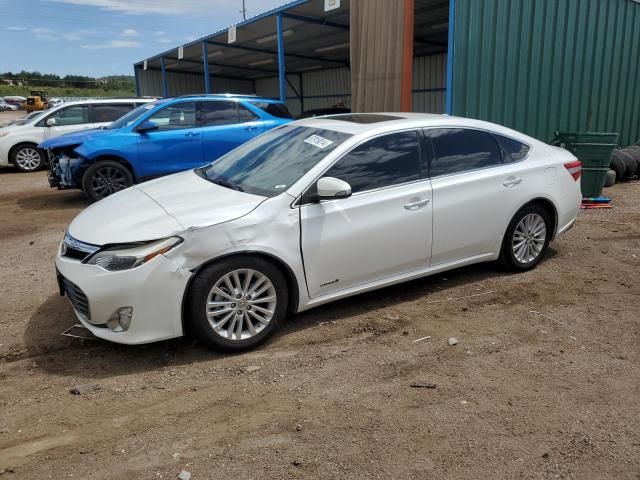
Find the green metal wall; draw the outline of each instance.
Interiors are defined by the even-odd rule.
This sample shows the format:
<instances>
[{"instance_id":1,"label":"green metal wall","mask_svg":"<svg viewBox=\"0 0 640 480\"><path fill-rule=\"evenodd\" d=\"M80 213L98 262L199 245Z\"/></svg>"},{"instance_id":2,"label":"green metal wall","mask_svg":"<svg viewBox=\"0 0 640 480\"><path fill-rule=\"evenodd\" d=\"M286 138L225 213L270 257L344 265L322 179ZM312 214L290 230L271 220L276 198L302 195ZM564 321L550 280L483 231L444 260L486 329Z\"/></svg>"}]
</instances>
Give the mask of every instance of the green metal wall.
<instances>
[{"instance_id":1,"label":"green metal wall","mask_svg":"<svg viewBox=\"0 0 640 480\"><path fill-rule=\"evenodd\" d=\"M508 126L545 141L551 138L554 130L619 131L621 146L633 143L640 138L640 3L629 0L455 0L452 113L456 115L483 119Z\"/></svg>"}]
</instances>

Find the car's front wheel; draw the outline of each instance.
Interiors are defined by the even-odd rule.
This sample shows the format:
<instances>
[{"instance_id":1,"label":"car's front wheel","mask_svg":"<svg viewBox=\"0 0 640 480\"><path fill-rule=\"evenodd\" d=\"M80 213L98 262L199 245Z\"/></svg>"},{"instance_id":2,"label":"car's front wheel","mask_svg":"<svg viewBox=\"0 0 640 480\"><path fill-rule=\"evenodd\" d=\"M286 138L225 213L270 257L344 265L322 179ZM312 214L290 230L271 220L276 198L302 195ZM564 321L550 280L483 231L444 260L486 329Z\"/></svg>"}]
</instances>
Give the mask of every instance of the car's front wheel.
<instances>
[{"instance_id":1,"label":"car's front wheel","mask_svg":"<svg viewBox=\"0 0 640 480\"><path fill-rule=\"evenodd\" d=\"M43 152L34 145L28 144L22 144L24 145L19 145L12 150L11 157L11 161L21 172L32 172L40 170L44 165L44 157Z\"/></svg>"},{"instance_id":2,"label":"car's front wheel","mask_svg":"<svg viewBox=\"0 0 640 480\"><path fill-rule=\"evenodd\" d=\"M500 257L500 262L505 268L515 271L525 271L534 268L544 256L548 248L551 236L551 222L548 211L537 203L526 206L516 213L508 227L503 242Z\"/></svg>"},{"instance_id":3,"label":"car's front wheel","mask_svg":"<svg viewBox=\"0 0 640 480\"><path fill-rule=\"evenodd\" d=\"M90 200L94 202L133 185L133 176L126 166L116 161L110 160L103 160L95 163L88 168L83 175L82 180L82 189Z\"/></svg>"},{"instance_id":4,"label":"car's front wheel","mask_svg":"<svg viewBox=\"0 0 640 480\"><path fill-rule=\"evenodd\" d=\"M226 351L240 351L254 347L263 342L274 332L286 315L289 295L285 278L280 269L270 262L262 258L247 256L230 257L213 264L202 270L193 281L186 302L185 315L191 331L201 340L213 348Z\"/></svg>"}]
</instances>

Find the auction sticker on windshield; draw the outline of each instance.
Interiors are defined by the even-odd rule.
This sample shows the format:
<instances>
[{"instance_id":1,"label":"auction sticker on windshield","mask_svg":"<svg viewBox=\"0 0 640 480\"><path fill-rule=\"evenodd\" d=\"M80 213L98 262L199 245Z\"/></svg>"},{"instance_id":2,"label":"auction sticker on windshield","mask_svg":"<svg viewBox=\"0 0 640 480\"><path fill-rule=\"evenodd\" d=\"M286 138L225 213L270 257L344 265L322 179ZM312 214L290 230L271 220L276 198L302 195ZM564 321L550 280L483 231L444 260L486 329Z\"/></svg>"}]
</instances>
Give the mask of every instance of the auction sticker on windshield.
<instances>
[{"instance_id":1,"label":"auction sticker on windshield","mask_svg":"<svg viewBox=\"0 0 640 480\"><path fill-rule=\"evenodd\" d=\"M314 134L304 140L304 142L315 146L319 148L323 149L332 144L334 142L318 135Z\"/></svg>"}]
</instances>

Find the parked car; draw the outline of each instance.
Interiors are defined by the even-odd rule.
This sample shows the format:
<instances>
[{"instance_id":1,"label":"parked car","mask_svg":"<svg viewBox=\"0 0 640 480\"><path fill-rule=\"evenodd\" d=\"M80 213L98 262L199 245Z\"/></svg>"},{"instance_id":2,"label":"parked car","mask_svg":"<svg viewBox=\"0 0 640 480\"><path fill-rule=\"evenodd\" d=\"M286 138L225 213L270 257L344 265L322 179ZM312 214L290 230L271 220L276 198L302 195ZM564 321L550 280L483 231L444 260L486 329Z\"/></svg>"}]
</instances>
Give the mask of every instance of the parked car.
<instances>
[{"instance_id":1,"label":"parked car","mask_svg":"<svg viewBox=\"0 0 640 480\"><path fill-rule=\"evenodd\" d=\"M65 102L62 99L58 98L51 98L50 100L49 98L48 104L49 108L52 108L60 105Z\"/></svg>"},{"instance_id":2,"label":"parked car","mask_svg":"<svg viewBox=\"0 0 640 480\"><path fill-rule=\"evenodd\" d=\"M201 166L210 162L256 136L275 127L292 120L286 106L278 101L250 96L226 95L206 95L202 96L187 96L162 100L142 106L104 129L68 135L42 143L41 148L46 149L51 160L49 182L51 187L64 188L81 188L93 202L141 181Z\"/></svg>"},{"instance_id":3,"label":"parked car","mask_svg":"<svg viewBox=\"0 0 640 480\"><path fill-rule=\"evenodd\" d=\"M22 96L4 96L3 99L8 103L12 105L14 105L18 107L18 109L23 109L25 104L26 104L27 98Z\"/></svg>"},{"instance_id":4,"label":"parked car","mask_svg":"<svg viewBox=\"0 0 640 480\"><path fill-rule=\"evenodd\" d=\"M114 120L129 112L136 107L152 100L137 98L124 98L120 99L91 100L65 103L44 112L36 112L42 114L22 124L15 124L0 128L0 167L14 165L23 172L37 171L45 165L44 151L38 148L38 144L46 140L71 132L106 126Z\"/></svg>"},{"instance_id":5,"label":"parked car","mask_svg":"<svg viewBox=\"0 0 640 480\"><path fill-rule=\"evenodd\" d=\"M531 270L542 260L550 241L572 227L579 209L581 164L567 151L500 126L476 120L436 115L402 113L343 115L299 121L273 129L223 156L212 164L134 186L86 208L70 224L55 259L61 293L67 295L81 323L98 337L120 343L137 344L181 336L186 328L212 347L238 351L262 343L290 312L298 312L348 296L478 262L498 260L513 271Z\"/></svg>"},{"instance_id":6,"label":"parked car","mask_svg":"<svg viewBox=\"0 0 640 480\"><path fill-rule=\"evenodd\" d=\"M6 110L12 111L16 111L18 110L18 106L8 103L3 99L0 98L0 111L8 111Z\"/></svg>"}]
</instances>

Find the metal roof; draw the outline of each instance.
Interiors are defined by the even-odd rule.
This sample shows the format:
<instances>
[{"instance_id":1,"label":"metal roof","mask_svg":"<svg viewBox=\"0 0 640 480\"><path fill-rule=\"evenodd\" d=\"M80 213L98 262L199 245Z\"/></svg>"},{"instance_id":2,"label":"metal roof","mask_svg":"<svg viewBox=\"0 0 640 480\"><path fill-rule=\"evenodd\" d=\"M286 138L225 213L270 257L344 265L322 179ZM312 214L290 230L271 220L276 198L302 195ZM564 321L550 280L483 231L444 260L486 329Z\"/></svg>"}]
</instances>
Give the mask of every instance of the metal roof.
<instances>
[{"instance_id":1,"label":"metal roof","mask_svg":"<svg viewBox=\"0 0 640 480\"><path fill-rule=\"evenodd\" d=\"M147 69L160 70L163 56L167 71L177 71L185 73L203 73L203 43L207 43L209 72L213 76L249 79L274 76L278 75L276 20L278 14L282 15L284 48L287 74L338 67L350 66L350 33L349 29L350 13L350 0L341 0L339 8L324 12L325 0L297 0L236 24L236 42L228 44L228 27L183 45L183 58L179 60L177 47L147 59ZM414 56L422 56L447 51L449 0L415 0ZM133 66L140 69L145 61L140 61Z\"/></svg>"}]
</instances>

